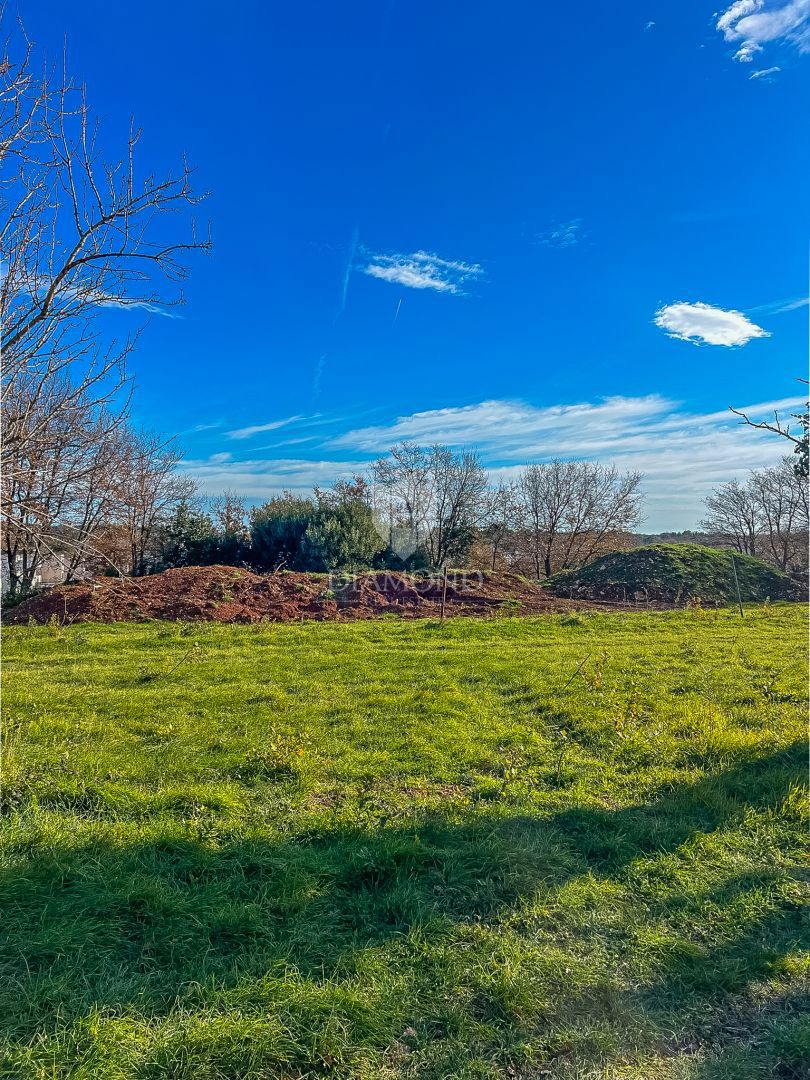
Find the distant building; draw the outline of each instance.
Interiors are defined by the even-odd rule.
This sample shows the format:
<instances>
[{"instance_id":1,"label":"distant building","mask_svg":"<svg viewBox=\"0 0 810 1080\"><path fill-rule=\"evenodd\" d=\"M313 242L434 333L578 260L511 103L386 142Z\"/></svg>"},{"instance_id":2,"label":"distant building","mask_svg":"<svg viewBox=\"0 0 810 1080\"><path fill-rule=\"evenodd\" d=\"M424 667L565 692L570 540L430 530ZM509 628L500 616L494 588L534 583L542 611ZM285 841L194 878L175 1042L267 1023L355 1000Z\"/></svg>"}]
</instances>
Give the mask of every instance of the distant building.
<instances>
[{"instance_id":1,"label":"distant building","mask_svg":"<svg viewBox=\"0 0 810 1080\"><path fill-rule=\"evenodd\" d=\"M35 589L48 588L62 583L66 580L70 565L70 558L68 554L52 553L43 559L34 575L32 584ZM8 592L10 585L9 563L6 553L1 553L0 558L0 575L2 596ZM22 570L22 556L18 554L15 568L18 572ZM73 575L74 579L88 576L79 569L78 573L75 569Z\"/></svg>"}]
</instances>

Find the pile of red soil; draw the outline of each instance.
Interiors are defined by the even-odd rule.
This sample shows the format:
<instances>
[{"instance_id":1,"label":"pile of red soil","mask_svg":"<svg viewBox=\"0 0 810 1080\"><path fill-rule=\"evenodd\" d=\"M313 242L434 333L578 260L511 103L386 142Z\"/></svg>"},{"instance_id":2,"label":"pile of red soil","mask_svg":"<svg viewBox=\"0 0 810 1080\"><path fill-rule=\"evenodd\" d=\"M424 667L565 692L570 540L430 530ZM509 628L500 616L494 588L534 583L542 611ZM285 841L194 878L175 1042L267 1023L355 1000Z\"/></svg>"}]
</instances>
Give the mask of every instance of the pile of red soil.
<instances>
[{"instance_id":1,"label":"pile of red soil","mask_svg":"<svg viewBox=\"0 0 810 1080\"><path fill-rule=\"evenodd\" d=\"M311 620L368 619L390 613L409 618L434 617L440 613L443 585L441 578L428 578L390 572L367 573L345 582L325 575L286 573L259 575L232 566L178 568L142 578L105 578L57 588L30 598L8 612L6 624L46 623L55 618L60 622L101 622L159 620L241 622ZM518 615L563 612L595 605L560 598L512 573L457 572L448 575L446 593L447 616Z\"/></svg>"}]
</instances>

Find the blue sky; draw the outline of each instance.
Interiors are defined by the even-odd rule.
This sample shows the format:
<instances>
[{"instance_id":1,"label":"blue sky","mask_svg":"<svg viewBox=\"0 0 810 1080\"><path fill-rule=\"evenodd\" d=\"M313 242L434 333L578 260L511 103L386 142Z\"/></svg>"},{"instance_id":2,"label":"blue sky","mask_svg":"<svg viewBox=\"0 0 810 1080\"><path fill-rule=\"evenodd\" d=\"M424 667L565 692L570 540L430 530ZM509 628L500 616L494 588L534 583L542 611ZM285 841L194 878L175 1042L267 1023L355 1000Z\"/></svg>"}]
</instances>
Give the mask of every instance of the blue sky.
<instances>
[{"instance_id":1,"label":"blue sky","mask_svg":"<svg viewBox=\"0 0 810 1080\"><path fill-rule=\"evenodd\" d=\"M699 0L612 4L358 2L209 4L203 0L139 4L41 1L21 9L30 35L54 57L66 34L71 67L104 120L105 144L117 148L132 114L143 128L140 168L163 173L186 152L211 196L201 210L212 222L214 254L195 263L181 318L152 317L135 360L137 421L181 436L203 494L232 488L258 500L285 486L306 487L360 467L400 437L478 447L496 475L554 455L595 457L646 473L647 529L693 526L708 487L778 458L781 445L729 421L727 405L764 406L799 398L807 354L808 153L803 121L810 66L810 0L739 0L727 10Z\"/></svg>"}]
</instances>

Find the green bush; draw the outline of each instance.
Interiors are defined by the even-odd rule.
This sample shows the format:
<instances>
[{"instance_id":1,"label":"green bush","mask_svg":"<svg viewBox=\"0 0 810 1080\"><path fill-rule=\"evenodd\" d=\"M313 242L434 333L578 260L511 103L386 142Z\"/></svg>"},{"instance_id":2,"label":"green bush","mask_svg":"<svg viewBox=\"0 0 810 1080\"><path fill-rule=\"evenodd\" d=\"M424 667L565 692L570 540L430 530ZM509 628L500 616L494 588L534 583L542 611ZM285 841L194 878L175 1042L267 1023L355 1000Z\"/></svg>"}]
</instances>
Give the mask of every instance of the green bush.
<instances>
[{"instance_id":1,"label":"green bush","mask_svg":"<svg viewBox=\"0 0 810 1080\"><path fill-rule=\"evenodd\" d=\"M304 537L309 526L315 518L317 508L311 499L298 497L286 493L272 499L263 506L255 509L251 515L251 538L250 561L258 570L272 570L282 565L289 569L302 570L307 569L303 552Z\"/></svg>"}]
</instances>

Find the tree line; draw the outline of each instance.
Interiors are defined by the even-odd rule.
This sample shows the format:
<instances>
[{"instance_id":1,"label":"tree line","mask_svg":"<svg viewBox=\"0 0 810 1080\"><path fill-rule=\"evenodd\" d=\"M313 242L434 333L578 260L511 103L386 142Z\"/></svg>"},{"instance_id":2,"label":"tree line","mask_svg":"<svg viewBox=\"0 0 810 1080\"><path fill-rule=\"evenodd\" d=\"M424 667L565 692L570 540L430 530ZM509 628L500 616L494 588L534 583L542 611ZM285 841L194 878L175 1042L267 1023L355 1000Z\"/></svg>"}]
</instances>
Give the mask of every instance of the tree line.
<instances>
[{"instance_id":1,"label":"tree line","mask_svg":"<svg viewBox=\"0 0 810 1080\"><path fill-rule=\"evenodd\" d=\"M26 546L29 575L46 551L63 551L68 579L90 573L146 574L180 566L226 564L259 571L355 572L372 568L432 572L447 567L513 571L539 579L582 566L605 553L633 546L643 507L641 476L585 460L554 461L522 467L510 481L494 483L473 451L455 452L448 446L401 443L370 466L368 472L307 493L284 491L261 505L250 506L234 491L208 501L195 498L194 482L179 471L180 451L156 436L124 430L116 436L115 470L104 460L99 472L62 499L55 522L40 546L30 544L38 525L32 520L17 540ZM762 558L793 574L806 569L808 510L806 477L788 457L774 468L753 471L746 482L733 481L716 489L707 500L707 516L701 524L708 542ZM32 584L19 571L16 586L22 592ZM16 535L8 529L6 544Z\"/></svg>"},{"instance_id":2,"label":"tree line","mask_svg":"<svg viewBox=\"0 0 810 1080\"><path fill-rule=\"evenodd\" d=\"M194 482L178 470L180 451L153 435L123 430L116 438L115 469L107 458L73 490L68 476L62 479L63 496L45 528L32 514L23 530L8 529L5 541L11 556L24 552L11 587L20 593L30 589L38 566L49 553L61 553L68 580L89 574L113 573L137 576L179 566L223 564L245 566L260 572L286 570L325 572L382 568L435 571L447 566L510 569L538 577L581 565L604 552L629 545L641 511L640 476L585 461L557 461L525 467L510 483L493 484L475 453L403 443L372 464L367 474L337 480L330 488L315 488L310 495L286 491L252 508L233 491L207 502L194 498Z\"/></svg>"},{"instance_id":3,"label":"tree line","mask_svg":"<svg viewBox=\"0 0 810 1080\"><path fill-rule=\"evenodd\" d=\"M540 577L580 564L630 541L629 531L639 518L641 509L640 476L583 461L560 461L528 466L511 483L494 485L474 452L455 452L448 446L401 443L371 466L367 475L338 481L329 489L316 488L311 497L286 492L244 515L242 562L258 570L358 571L369 567L434 571L450 566L516 570ZM225 538L209 515L197 514L193 526L217 552L215 537ZM183 505L177 512L185 520L189 509Z\"/></svg>"}]
</instances>

